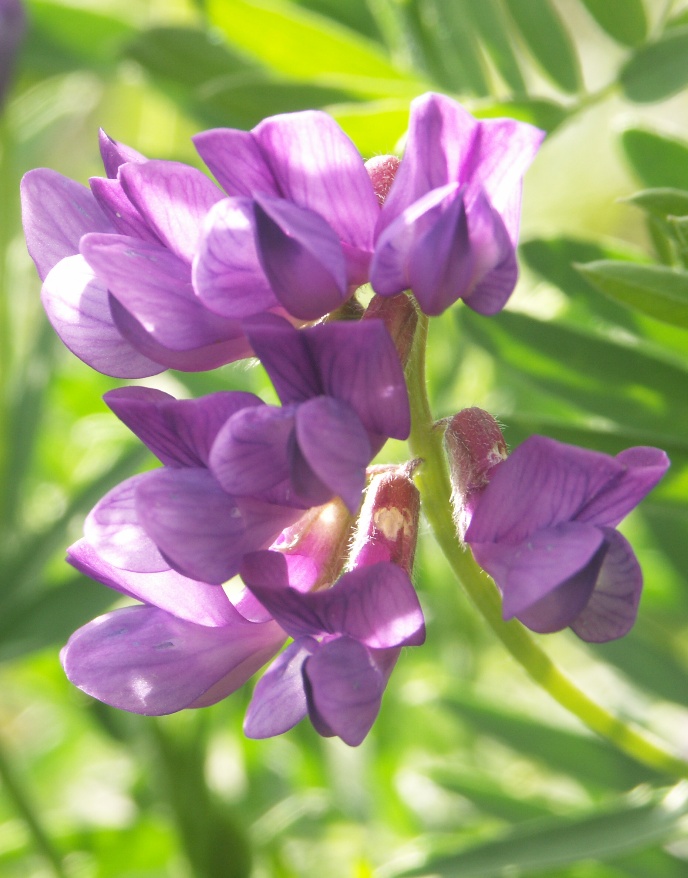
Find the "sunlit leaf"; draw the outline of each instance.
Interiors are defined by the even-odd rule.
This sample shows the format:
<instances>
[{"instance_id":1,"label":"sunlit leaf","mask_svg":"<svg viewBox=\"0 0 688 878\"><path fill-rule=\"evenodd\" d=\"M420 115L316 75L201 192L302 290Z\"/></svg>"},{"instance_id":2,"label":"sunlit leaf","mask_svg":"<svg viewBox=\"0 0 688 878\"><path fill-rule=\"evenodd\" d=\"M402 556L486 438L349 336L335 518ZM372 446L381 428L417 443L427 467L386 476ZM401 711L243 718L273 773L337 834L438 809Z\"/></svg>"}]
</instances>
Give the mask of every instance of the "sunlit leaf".
<instances>
[{"instance_id":1,"label":"sunlit leaf","mask_svg":"<svg viewBox=\"0 0 688 878\"><path fill-rule=\"evenodd\" d=\"M688 216L688 191L674 188L655 188L641 191L629 197L627 201L632 204L636 205L656 217L665 218L669 216Z\"/></svg>"},{"instance_id":2,"label":"sunlit leaf","mask_svg":"<svg viewBox=\"0 0 688 878\"><path fill-rule=\"evenodd\" d=\"M628 128L621 134L621 143L626 157L634 171L643 183L649 187L670 187L688 190L688 145L685 141L644 128Z\"/></svg>"},{"instance_id":3,"label":"sunlit leaf","mask_svg":"<svg viewBox=\"0 0 688 878\"><path fill-rule=\"evenodd\" d=\"M530 52L542 69L563 91L571 93L578 91L582 84L578 60L575 48L570 36L558 14L549 0L504 0L506 6Z\"/></svg>"},{"instance_id":4,"label":"sunlit leaf","mask_svg":"<svg viewBox=\"0 0 688 878\"><path fill-rule=\"evenodd\" d=\"M610 36L623 45L631 47L641 44L646 37L648 24L642 0L582 0L585 6L601 28Z\"/></svg>"},{"instance_id":5,"label":"sunlit leaf","mask_svg":"<svg viewBox=\"0 0 688 878\"><path fill-rule=\"evenodd\" d=\"M570 817L555 817L534 821L528 826L520 826L494 839L451 855L430 856L418 867L396 871L397 876L437 875L442 877L489 878L503 875L505 870L517 870L529 875L579 862L582 854L588 860L608 860L672 837L688 809L688 792L684 782L669 790L637 791L612 804Z\"/></svg>"},{"instance_id":6,"label":"sunlit leaf","mask_svg":"<svg viewBox=\"0 0 688 878\"><path fill-rule=\"evenodd\" d=\"M625 95L634 102L645 103L660 101L680 91L688 82L688 27L668 30L659 39L641 47L621 69L619 80Z\"/></svg>"},{"instance_id":7,"label":"sunlit leaf","mask_svg":"<svg viewBox=\"0 0 688 878\"><path fill-rule=\"evenodd\" d=\"M516 94L525 93L526 87L516 55L513 48L511 36L502 10L497 0L481 0L481 2L472 2L468 0L463 7L464 13L471 19L487 53L507 85Z\"/></svg>"},{"instance_id":8,"label":"sunlit leaf","mask_svg":"<svg viewBox=\"0 0 688 878\"><path fill-rule=\"evenodd\" d=\"M577 266L578 270L603 293L613 299L657 319L673 325L688 328L688 273L673 270L664 266L647 266L611 261L602 261Z\"/></svg>"}]
</instances>

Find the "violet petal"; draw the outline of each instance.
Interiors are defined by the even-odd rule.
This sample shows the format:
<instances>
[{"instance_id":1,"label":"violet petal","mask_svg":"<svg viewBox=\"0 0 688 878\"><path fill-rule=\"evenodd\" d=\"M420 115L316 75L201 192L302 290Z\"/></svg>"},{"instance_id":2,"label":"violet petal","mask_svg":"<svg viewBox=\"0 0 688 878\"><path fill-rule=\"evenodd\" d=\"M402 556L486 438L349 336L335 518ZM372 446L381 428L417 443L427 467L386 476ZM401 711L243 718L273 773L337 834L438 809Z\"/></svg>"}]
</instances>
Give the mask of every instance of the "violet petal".
<instances>
[{"instance_id":1,"label":"violet petal","mask_svg":"<svg viewBox=\"0 0 688 878\"><path fill-rule=\"evenodd\" d=\"M29 171L21 181L22 220L29 253L35 264L41 280L45 280L49 272L60 260L78 254L80 237L89 232L113 232L114 228L90 191L82 185L50 169L40 168Z\"/></svg>"},{"instance_id":2,"label":"violet petal","mask_svg":"<svg viewBox=\"0 0 688 878\"><path fill-rule=\"evenodd\" d=\"M120 170L120 180L126 194L158 237L179 257L189 263L193 260L205 216L212 206L223 198L223 194L201 171L179 162L153 160L140 164L124 164Z\"/></svg>"},{"instance_id":3,"label":"violet petal","mask_svg":"<svg viewBox=\"0 0 688 878\"><path fill-rule=\"evenodd\" d=\"M207 214L193 265L193 286L201 300L211 311L228 318L241 319L277 306L278 301L267 279L256 250L254 204L252 200L244 198L229 198L218 202Z\"/></svg>"},{"instance_id":4,"label":"violet petal","mask_svg":"<svg viewBox=\"0 0 688 878\"><path fill-rule=\"evenodd\" d=\"M281 194L273 175L252 132L235 129L219 128L202 132L192 138L195 146L203 160L228 195L253 197L256 193L277 196Z\"/></svg>"},{"instance_id":5,"label":"violet petal","mask_svg":"<svg viewBox=\"0 0 688 878\"><path fill-rule=\"evenodd\" d=\"M334 232L318 214L281 199L271 199L265 196L257 196L255 210L257 251L265 274L276 297L289 314L301 320L315 320L338 308L349 297L345 258L338 238Z\"/></svg>"},{"instance_id":6,"label":"violet petal","mask_svg":"<svg viewBox=\"0 0 688 878\"><path fill-rule=\"evenodd\" d=\"M305 636L294 642L276 659L257 683L244 720L244 733L248 738L260 739L282 734L290 729L303 719L307 712L307 704L302 675L303 664L318 648L317 642Z\"/></svg>"},{"instance_id":7,"label":"violet petal","mask_svg":"<svg viewBox=\"0 0 688 878\"><path fill-rule=\"evenodd\" d=\"M119 378L139 378L148 377L164 371L164 366L140 352L123 336L114 322L110 307L107 289L80 255L63 258L48 274L41 290L41 301L51 324L67 348L85 363L101 373Z\"/></svg>"},{"instance_id":8,"label":"violet petal","mask_svg":"<svg viewBox=\"0 0 688 878\"><path fill-rule=\"evenodd\" d=\"M94 177L89 180L91 190L99 205L110 221L112 227L117 233L149 241L161 242L144 221L139 212L129 200L123 190L119 180L99 177Z\"/></svg>"},{"instance_id":9,"label":"violet petal","mask_svg":"<svg viewBox=\"0 0 688 878\"><path fill-rule=\"evenodd\" d=\"M213 627L226 625L235 620L237 612L222 588L185 577L171 569L156 573L141 573L119 569L106 562L83 538L67 549L67 561L83 574L137 600L159 608L178 618L198 624Z\"/></svg>"},{"instance_id":10,"label":"violet petal","mask_svg":"<svg viewBox=\"0 0 688 878\"><path fill-rule=\"evenodd\" d=\"M635 622L643 584L642 571L632 548L628 542L619 532L607 527L604 531L608 547L592 595L586 606L571 624L572 630L586 642L604 642L624 636L631 628Z\"/></svg>"},{"instance_id":11,"label":"violet petal","mask_svg":"<svg viewBox=\"0 0 688 878\"><path fill-rule=\"evenodd\" d=\"M274 623L250 623L238 617L233 623L222 627L206 627L182 620L154 607L138 606L121 609L100 617L75 632L62 652L61 658L66 674L72 683L90 695L115 707L144 715L162 715L172 713L196 703L222 680L224 685L212 700L216 701L243 684L277 649L283 637Z\"/></svg>"},{"instance_id":12,"label":"violet petal","mask_svg":"<svg viewBox=\"0 0 688 878\"><path fill-rule=\"evenodd\" d=\"M386 681L371 656L367 648L357 641L345 637L341 637L323 644L305 663L304 674L309 684L309 712L314 726L318 729L320 719L349 746L357 746L363 741L377 717Z\"/></svg>"},{"instance_id":13,"label":"violet petal","mask_svg":"<svg viewBox=\"0 0 688 878\"><path fill-rule=\"evenodd\" d=\"M140 163L147 161L147 158L134 149L108 136L105 131L101 128L98 135L100 151L104 167L108 178L116 178L120 166L125 163L129 162Z\"/></svg>"},{"instance_id":14,"label":"violet petal","mask_svg":"<svg viewBox=\"0 0 688 878\"><path fill-rule=\"evenodd\" d=\"M244 554L268 546L284 528L291 524L301 515L302 511L232 496L225 492L209 471L200 469L175 469L166 468L146 474L137 491L137 512L142 525L171 565L184 575L210 583L223 583L237 573Z\"/></svg>"},{"instance_id":15,"label":"violet petal","mask_svg":"<svg viewBox=\"0 0 688 878\"><path fill-rule=\"evenodd\" d=\"M196 399L178 400L168 394L158 390L139 386L119 388L106 393L103 398L113 412L130 428L165 465L193 467L207 466L211 447L219 431L231 416L247 407L263 406L262 401L254 394L242 392L222 391Z\"/></svg>"}]
</instances>

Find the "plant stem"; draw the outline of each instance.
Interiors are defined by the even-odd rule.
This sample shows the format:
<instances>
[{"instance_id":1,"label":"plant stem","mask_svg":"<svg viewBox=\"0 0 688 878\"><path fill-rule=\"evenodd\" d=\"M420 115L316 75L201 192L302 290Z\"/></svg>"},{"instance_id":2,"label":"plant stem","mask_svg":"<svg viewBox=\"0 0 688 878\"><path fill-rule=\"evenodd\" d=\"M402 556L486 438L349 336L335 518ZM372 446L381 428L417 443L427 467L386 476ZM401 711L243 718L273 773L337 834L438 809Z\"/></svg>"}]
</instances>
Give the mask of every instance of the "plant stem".
<instances>
[{"instance_id":1,"label":"plant stem","mask_svg":"<svg viewBox=\"0 0 688 878\"><path fill-rule=\"evenodd\" d=\"M0 742L0 778L2 785L20 817L28 828L34 842L35 846L50 864L55 878L67 878L59 852L55 849L49 836L43 827L26 792L22 786L10 764L10 760Z\"/></svg>"},{"instance_id":2,"label":"plant stem","mask_svg":"<svg viewBox=\"0 0 688 878\"><path fill-rule=\"evenodd\" d=\"M435 428L427 396L425 377L425 357L428 327L428 318L420 314L417 333L407 371L412 417L412 429L409 443L412 454L424 460L415 474L421 494L424 512L440 547L462 586L494 632L511 654L532 678L561 705L578 718L590 729L639 762L669 776L688 778L688 763L668 750L666 746L646 731L615 716L582 692L539 646L521 623L516 620L506 622L502 620L500 595L492 579L477 566L471 554L458 540L452 518L450 501L451 489L443 447L441 430Z\"/></svg>"}]
</instances>

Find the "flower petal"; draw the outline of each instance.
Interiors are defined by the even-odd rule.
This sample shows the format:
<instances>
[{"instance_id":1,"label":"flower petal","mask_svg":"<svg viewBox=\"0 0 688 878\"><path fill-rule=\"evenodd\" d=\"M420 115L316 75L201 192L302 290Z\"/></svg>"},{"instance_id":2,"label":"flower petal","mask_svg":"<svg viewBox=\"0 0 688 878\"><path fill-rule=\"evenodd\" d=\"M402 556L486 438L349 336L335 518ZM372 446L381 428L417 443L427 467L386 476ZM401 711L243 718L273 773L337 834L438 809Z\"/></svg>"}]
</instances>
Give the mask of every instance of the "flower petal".
<instances>
[{"instance_id":1,"label":"flower petal","mask_svg":"<svg viewBox=\"0 0 688 878\"><path fill-rule=\"evenodd\" d=\"M138 487L150 477L152 473L144 473L125 480L110 491L99 501L86 518L84 525L84 533L86 540L104 561L120 569L145 573L163 572L169 569L170 565L162 556L142 526L136 507L136 492Z\"/></svg>"},{"instance_id":2,"label":"flower petal","mask_svg":"<svg viewBox=\"0 0 688 878\"><path fill-rule=\"evenodd\" d=\"M228 419L237 412L248 407L263 406L262 402L255 394L241 392L223 391L192 400L178 400L166 393L155 389L143 387L124 387L107 392L103 398L111 409L147 446L164 464L172 466L193 467L207 466L211 447L218 433Z\"/></svg>"},{"instance_id":3,"label":"flower petal","mask_svg":"<svg viewBox=\"0 0 688 878\"><path fill-rule=\"evenodd\" d=\"M284 637L274 622L252 623L237 617L231 624L221 627L206 627L179 619L155 607L138 606L121 609L100 617L75 632L62 652L61 659L66 673L71 682L88 694L115 707L144 715L164 715L192 706L202 706L216 702L241 686L278 648Z\"/></svg>"},{"instance_id":4,"label":"flower petal","mask_svg":"<svg viewBox=\"0 0 688 878\"><path fill-rule=\"evenodd\" d=\"M348 404L331 397L318 397L298 406L295 421L296 442L302 455L319 480L330 489L332 493L340 497L352 513L359 507L366 480L366 468L372 457L371 446L365 430L358 417ZM309 497L305 487L295 482L294 487L299 495Z\"/></svg>"},{"instance_id":5,"label":"flower petal","mask_svg":"<svg viewBox=\"0 0 688 878\"><path fill-rule=\"evenodd\" d=\"M110 308L107 288L95 275L81 255L75 255L61 260L47 275L41 293L41 301L51 324L67 348L85 363L101 373L119 378L137 378L148 377L164 371L164 366L140 352L124 337L115 323Z\"/></svg>"},{"instance_id":6,"label":"flower petal","mask_svg":"<svg viewBox=\"0 0 688 878\"><path fill-rule=\"evenodd\" d=\"M585 568L605 541L602 530L592 525L570 522L536 532L520 543L477 543L470 541L471 548L477 561L495 580L503 595L503 615L506 620L517 616ZM590 591L595 581L593 576Z\"/></svg>"},{"instance_id":7,"label":"flower petal","mask_svg":"<svg viewBox=\"0 0 688 878\"><path fill-rule=\"evenodd\" d=\"M257 249L264 272L276 297L289 314L302 320L314 320L338 308L348 297L348 284L345 258L338 238L328 224L317 214L281 199L271 199L265 196L256 196L255 215Z\"/></svg>"},{"instance_id":8,"label":"flower petal","mask_svg":"<svg viewBox=\"0 0 688 878\"><path fill-rule=\"evenodd\" d=\"M614 458L625 467L617 479L611 481L596 494L576 516L577 520L604 526L614 527L655 487L668 469L670 462L665 452L657 448L641 446L624 450Z\"/></svg>"},{"instance_id":9,"label":"flower petal","mask_svg":"<svg viewBox=\"0 0 688 878\"><path fill-rule=\"evenodd\" d=\"M238 572L243 555L269 545L285 527L291 524L301 515L301 511L227 494L208 470L163 468L148 474L138 487L136 508L143 527L175 569L187 576L211 583L224 583Z\"/></svg>"},{"instance_id":10,"label":"flower petal","mask_svg":"<svg viewBox=\"0 0 688 878\"><path fill-rule=\"evenodd\" d=\"M126 196L119 180L99 177L94 177L89 180L91 190L99 205L110 221L112 227L117 233L153 242L161 243L159 239L144 221L142 216Z\"/></svg>"},{"instance_id":11,"label":"flower petal","mask_svg":"<svg viewBox=\"0 0 688 878\"><path fill-rule=\"evenodd\" d=\"M191 263L195 252L205 216L212 206L223 198L223 194L201 171L179 162L154 160L141 164L129 163L122 166L120 172L120 180L127 196L165 245L184 261Z\"/></svg>"},{"instance_id":12,"label":"flower petal","mask_svg":"<svg viewBox=\"0 0 688 878\"><path fill-rule=\"evenodd\" d=\"M226 128L218 128L199 133L192 138L195 146L201 157L228 195L253 197L256 193L277 196L281 194L273 175L252 132Z\"/></svg>"},{"instance_id":13,"label":"flower petal","mask_svg":"<svg viewBox=\"0 0 688 878\"><path fill-rule=\"evenodd\" d=\"M101 127L98 134L100 151L104 167L108 178L116 178L120 166L127 162L141 163L147 161L147 158L137 151L130 147L109 137Z\"/></svg>"},{"instance_id":14,"label":"flower petal","mask_svg":"<svg viewBox=\"0 0 688 878\"><path fill-rule=\"evenodd\" d=\"M592 595L586 606L571 624L572 630L586 642L604 642L624 636L632 627L636 618L643 585L642 571L633 550L627 540L618 532L610 528L605 528L604 532L608 546Z\"/></svg>"},{"instance_id":15,"label":"flower petal","mask_svg":"<svg viewBox=\"0 0 688 878\"><path fill-rule=\"evenodd\" d=\"M307 712L307 703L302 673L304 661L318 649L317 642L306 636L294 642L274 661L256 685L244 722L244 733L248 738L261 739L281 734L289 730L304 718Z\"/></svg>"},{"instance_id":16,"label":"flower petal","mask_svg":"<svg viewBox=\"0 0 688 878\"><path fill-rule=\"evenodd\" d=\"M532 436L512 452L508 458L493 469L489 483L480 498L465 536L466 541L472 544L504 541L516 545L526 540L536 532L576 518L578 512L597 494L623 471L622 464L607 455L558 442L541 436Z\"/></svg>"},{"instance_id":17,"label":"flower petal","mask_svg":"<svg viewBox=\"0 0 688 878\"><path fill-rule=\"evenodd\" d=\"M379 214L379 205L363 161L354 144L330 116L320 111L306 111L273 116L263 121L252 131L274 175L283 197L322 216L342 240L360 250L372 250L373 230Z\"/></svg>"},{"instance_id":18,"label":"flower petal","mask_svg":"<svg viewBox=\"0 0 688 878\"><path fill-rule=\"evenodd\" d=\"M76 255L79 251L79 239L88 232L112 232L114 228L90 191L82 185L50 169L40 168L28 172L22 179L21 188L22 219L29 253L35 264L41 280L45 280L50 270L64 258Z\"/></svg>"},{"instance_id":19,"label":"flower petal","mask_svg":"<svg viewBox=\"0 0 688 878\"><path fill-rule=\"evenodd\" d=\"M254 204L252 200L244 198L229 198L218 202L207 214L193 265L193 286L201 300L211 311L228 318L241 319L277 306L278 301L267 279L256 250Z\"/></svg>"},{"instance_id":20,"label":"flower petal","mask_svg":"<svg viewBox=\"0 0 688 878\"><path fill-rule=\"evenodd\" d=\"M372 726L379 711L386 680L372 658L368 649L356 640L343 637L325 643L305 662L304 673L309 685L308 695L310 716L314 726L321 735L335 734L350 746L358 746L364 739Z\"/></svg>"},{"instance_id":21,"label":"flower petal","mask_svg":"<svg viewBox=\"0 0 688 878\"><path fill-rule=\"evenodd\" d=\"M83 538L67 549L67 561L85 575L107 586L147 604L163 610L178 618L198 624L213 627L227 625L235 620L237 613L222 588L185 577L171 569L155 573L141 573L119 569L106 562Z\"/></svg>"}]
</instances>

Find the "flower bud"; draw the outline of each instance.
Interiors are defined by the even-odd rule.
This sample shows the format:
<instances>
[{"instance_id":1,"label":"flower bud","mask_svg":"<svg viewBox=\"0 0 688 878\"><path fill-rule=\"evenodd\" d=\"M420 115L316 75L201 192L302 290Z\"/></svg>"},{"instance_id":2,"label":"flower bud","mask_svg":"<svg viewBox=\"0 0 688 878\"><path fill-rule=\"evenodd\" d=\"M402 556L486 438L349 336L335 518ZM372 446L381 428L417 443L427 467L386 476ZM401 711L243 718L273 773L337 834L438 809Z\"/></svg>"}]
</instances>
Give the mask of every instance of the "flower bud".
<instances>
[{"instance_id":1,"label":"flower bud","mask_svg":"<svg viewBox=\"0 0 688 878\"><path fill-rule=\"evenodd\" d=\"M444 437L444 444L449 463L455 524L461 540L470 522L477 499L488 483L492 469L507 457L507 448L498 422L487 412L475 406L461 411L448 420Z\"/></svg>"},{"instance_id":2,"label":"flower bud","mask_svg":"<svg viewBox=\"0 0 688 878\"><path fill-rule=\"evenodd\" d=\"M401 162L397 156L391 155L380 155L372 158L365 162L365 167L369 175L373 185L374 190L380 204L382 205L394 181L395 176Z\"/></svg>"},{"instance_id":3,"label":"flower bud","mask_svg":"<svg viewBox=\"0 0 688 878\"><path fill-rule=\"evenodd\" d=\"M337 579L346 558L346 550L353 518L341 500L336 499L321 506L310 509L293 525L284 530L270 548L283 554L287 562L290 585L302 592L315 591L328 586Z\"/></svg>"},{"instance_id":4,"label":"flower bud","mask_svg":"<svg viewBox=\"0 0 688 878\"><path fill-rule=\"evenodd\" d=\"M381 562L392 562L410 575L412 570L418 533L420 506L420 496L406 468L376 474L369 485L361 511L357 530L350 556L349 568L353 569Z\"/></svg>"}]
</instances>

